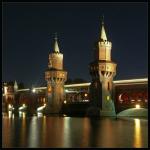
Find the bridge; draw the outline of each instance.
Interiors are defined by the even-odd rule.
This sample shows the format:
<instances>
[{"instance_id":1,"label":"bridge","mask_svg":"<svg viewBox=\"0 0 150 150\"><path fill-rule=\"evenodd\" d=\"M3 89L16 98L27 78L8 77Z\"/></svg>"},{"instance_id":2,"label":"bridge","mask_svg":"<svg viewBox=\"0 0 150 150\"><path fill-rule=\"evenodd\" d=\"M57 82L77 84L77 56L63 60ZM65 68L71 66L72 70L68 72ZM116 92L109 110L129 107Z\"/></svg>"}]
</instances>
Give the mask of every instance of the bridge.
<instances>
[{"instance_id":1,"label":"bridge","mask_svg":"<svg viewBox=\"0 0 150 150\"><path fill-rule=\"evenodd\" d=\"M113 81L114 83L113 97L116 109L116 112L119 113L127 109L139 107L143 108L147 108L148 106L148 98L147 85L148 81L147 77L142 79L138 79L124 80ZM14 112L28 112L35 113L42 112L46 106L47 100L46 91L47 87L34 87L36 88L28 89L20 89L15 92L10 90L8 93L3 93L3 98L2 103L3 107L3 112L11 111ZM69 113L74 112L78 113L83 112L88 108L90 104L89 97L89 87L90 83L82 83L78 84L74 84L64 85L65 93L65 97L63 103L63 111Z\"/></svg>"}]
</instances>

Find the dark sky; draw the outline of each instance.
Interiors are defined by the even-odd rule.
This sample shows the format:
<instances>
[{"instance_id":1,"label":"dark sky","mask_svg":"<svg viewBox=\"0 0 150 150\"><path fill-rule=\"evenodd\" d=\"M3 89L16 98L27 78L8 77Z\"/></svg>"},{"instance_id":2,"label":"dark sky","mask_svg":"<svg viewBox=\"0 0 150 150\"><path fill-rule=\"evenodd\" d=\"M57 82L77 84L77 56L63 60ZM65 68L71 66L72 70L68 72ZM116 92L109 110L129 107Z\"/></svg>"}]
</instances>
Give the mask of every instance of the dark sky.
<instances>
[{"instance_id":1,"label":"dark sky","mask_svg":"<svg viewBox=\"0 0 150 150\"><path fill-rule=\"evenodd\" d=\"M76 78L82 78L90 82L91 78L89 74L88 65L92 60L94 42L98 40L100 33L100 23L101 15L104 14L105 26L108 40L112 42L112 60L117 63L117 72L115 80L122 79L138 78L147 77L148 67L148 12L147 3L22 3L16 3L3 3L3 21L2 23L3 27L2 31L3 31L2 41L3 45L2 49L2 76L3 81L17 80L19 82L25 82L26 87L37 86L45 82L44 73L47 68L48 62L48 54L52 52L53 48L53 41L55 31L58 35L60 51L64 54L64 67L68 72L68 77L73 79Z\"/></svg>"}]
</instances>

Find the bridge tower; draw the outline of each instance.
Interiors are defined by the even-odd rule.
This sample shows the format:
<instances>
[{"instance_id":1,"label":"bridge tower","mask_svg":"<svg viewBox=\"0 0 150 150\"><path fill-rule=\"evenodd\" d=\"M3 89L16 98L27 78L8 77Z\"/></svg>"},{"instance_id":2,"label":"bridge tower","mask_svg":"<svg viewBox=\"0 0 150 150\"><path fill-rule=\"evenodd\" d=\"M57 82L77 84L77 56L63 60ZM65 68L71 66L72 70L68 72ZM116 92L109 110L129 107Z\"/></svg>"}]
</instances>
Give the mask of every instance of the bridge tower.
<instances>
[{"instance_id":1,"label":"bridge tower","mask_svg":"<svg viewBox=\"0 0 150 150\"><path fill-rule=\"evenodd\" d=\"M45 113L48 114L57 114L61 112L61 108L64 100L64 82L66 81L67 77L67 73L63 68L63 54L60 52L57 39L57 37L55 34L54 44L54 48L53 52L49 54L49 57L48 68L45 73L45 79L47 82L47 97L48 99L47 104L45 109Z\"/></svg>"},{"instance_id":2,"label":"bridge tower","mask_svg":"<svg viewBox=\"0 0 150 150\"><path fill-rule=\"evenodd\" d=\"M92 81L90 87L90 100L93 107L94 105L94 108L98 108L98 113L100 113L100 116L115 116L115 111L114 102L112 98L113 83L113 79L116 74L116 63L114 63L111 59L111 52L112 44L107 38L104 26L104 20L102 20L101 27L100 39L99 40L96 44L94 50L94 61L90 63L89 67L91 78L92 76Z\"/></svg>"}]
</instances>

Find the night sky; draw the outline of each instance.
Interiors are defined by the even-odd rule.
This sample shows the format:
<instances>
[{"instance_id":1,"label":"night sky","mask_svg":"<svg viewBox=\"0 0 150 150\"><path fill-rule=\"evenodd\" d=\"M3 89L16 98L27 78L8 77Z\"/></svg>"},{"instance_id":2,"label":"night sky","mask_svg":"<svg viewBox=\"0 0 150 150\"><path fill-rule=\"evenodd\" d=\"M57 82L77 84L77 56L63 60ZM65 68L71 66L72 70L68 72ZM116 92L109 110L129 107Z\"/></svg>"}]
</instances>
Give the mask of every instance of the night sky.
<instances>
[{"instance_id":1,"label":"night sky","mask_svg":"<svg viewBox=\"0 0 150 150\"><path fill-rule=\"evenodd\" d=\"M2 18L3 31L2 40L2 80L5 81L15 80L18 82L24 82L26 87L38 86L45 82L44 73L48 66L48 55L53 51L54 33L57 32L60 50L64 55L64 69L67 70L69 78L82 78L89 82L91 81L88 68L89 63L93 61L93 50L94 42L99 39L100 33L101 15L104 14L105 28L108 40L112 42L112 61L117 62L117 74L114 80L140 78L147 77L148 71L148 10L147 3L16 3L3 3Z\"/></svg>"}]
</instances>

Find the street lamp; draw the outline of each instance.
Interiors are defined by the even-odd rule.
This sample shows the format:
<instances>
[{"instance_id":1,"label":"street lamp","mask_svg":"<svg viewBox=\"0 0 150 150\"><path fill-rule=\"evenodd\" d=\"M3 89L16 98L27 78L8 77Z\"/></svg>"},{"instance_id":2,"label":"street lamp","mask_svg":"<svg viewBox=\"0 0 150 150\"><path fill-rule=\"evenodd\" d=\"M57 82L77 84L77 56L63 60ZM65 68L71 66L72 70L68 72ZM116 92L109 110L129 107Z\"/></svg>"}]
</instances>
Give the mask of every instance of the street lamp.
<instances>
[{"instance_id":1,"label":"street lamp","mask_svg":"<svg viewBox=\"0 0 150 150\"><path fill-rule=\"evenodd\" d=\"M139 106L141 105L137 104L134 106L138 109L141 107Z\"/></svg>"},{"instance_id":2,"label":"street lamp","mask_svg":"<svg viewBox=\"0 0 150 150\"><path fill-rule=\"evenodd\" d=\"M33 88L32 91L34 93L37 91Z\"/></svg>"},{"instance_id":3,"label":"street lamp","mask_svg":"<svg viewBox=\"0 0 150 150\"><path fill-rule=\"evenodd\" d=\"M84 95L86 98L88 94L86 93Z\"/></svg>"}]
</instances>

